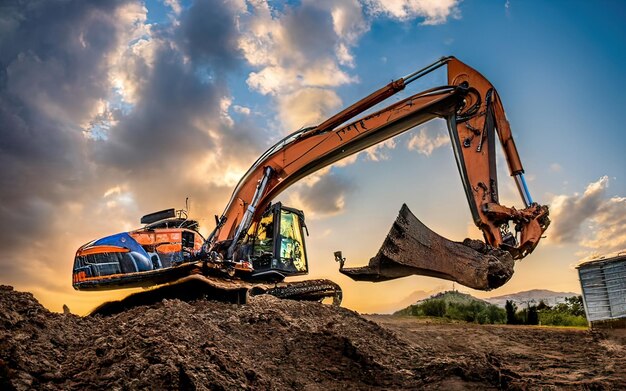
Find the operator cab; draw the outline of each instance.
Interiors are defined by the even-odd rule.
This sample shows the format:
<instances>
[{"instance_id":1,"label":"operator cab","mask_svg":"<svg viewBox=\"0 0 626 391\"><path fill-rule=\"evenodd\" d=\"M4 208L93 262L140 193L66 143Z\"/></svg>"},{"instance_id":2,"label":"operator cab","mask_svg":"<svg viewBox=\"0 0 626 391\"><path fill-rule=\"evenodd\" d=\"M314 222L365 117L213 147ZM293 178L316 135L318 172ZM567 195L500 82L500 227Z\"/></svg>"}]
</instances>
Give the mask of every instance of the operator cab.
<instances>
[{"instance_id":1,"label":"operator cab","mask_svg":"<svg viewBox=\"0 0 626 391\"><path fill-rule=\"evenodd\" d=\"M308 264L303 231L306 227L304 220L304 214L301 210L285 207L279 202L270 206L258 223L252 225L242 247L243 254L252 264L254 271L251 277L261 277L265 275L278 274L285 276L290 275L308 274Z\"/></svg>"}]
</instances>

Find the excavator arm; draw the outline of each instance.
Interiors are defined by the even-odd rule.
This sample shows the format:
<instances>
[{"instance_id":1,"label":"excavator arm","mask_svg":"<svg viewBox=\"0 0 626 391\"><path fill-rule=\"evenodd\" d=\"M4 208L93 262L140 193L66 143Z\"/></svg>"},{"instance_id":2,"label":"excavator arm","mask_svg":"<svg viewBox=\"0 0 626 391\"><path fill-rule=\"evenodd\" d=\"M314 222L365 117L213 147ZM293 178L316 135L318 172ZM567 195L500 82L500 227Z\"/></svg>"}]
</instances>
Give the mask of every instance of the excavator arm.
<instances>
[{"instance_id":1,"label":"excavator arm","mask_svg":"<svg viewBox=\"0 0 626 391\"><path fill-rule=\"evenodd\" d=\"M446 117L456 159L469 205L475 224L481 229L488 244L507 251L516 259L520 259L532 252L549 223L547 207L533 203L524 178L524 171L500 97L491 83L478 72L456 59L452 58L447 61L449 85L467 85L467 94L455 113ZM496 134L504 152L508 166L510 175L514 178L525 208L519 211L499 204L496 162ZM515 230L520 234L518 239L509 230L509 222L515 223Z\"/></svg>"},{"instance_id":2,"label":"excavator arm","mask_svg":"<svg viewBox=\"0 0 626 391\"><path fill-rule=\"evenodd\" d=\"M524 180L523 169L500 98L491 83L475 70L453 57L446 57L410 75L394 81L315 127L302 129L286 137L263 154L248 171L237 186L221 218L217 219L217 226L207 241L207 250L218 252L228 259L232 257L248 229L259 220L264 210L279 193L300 179L326 166L404 132L433 118L444 118L447 122L458 167L474 222L483 233L489 248L501 249L515 259L520 259L532 252L549 223L547 207L533 203ZM434 88L418 93L373 113L354 120L355 117L403 89L411 82L444 65L448 67L448 85ZM510 173L515 179L526 208L519 210L499 204L495 155L496 135L504 150ZM514 224L517 235L510 233L509 223Z\"/></svg>"}]
</instances>

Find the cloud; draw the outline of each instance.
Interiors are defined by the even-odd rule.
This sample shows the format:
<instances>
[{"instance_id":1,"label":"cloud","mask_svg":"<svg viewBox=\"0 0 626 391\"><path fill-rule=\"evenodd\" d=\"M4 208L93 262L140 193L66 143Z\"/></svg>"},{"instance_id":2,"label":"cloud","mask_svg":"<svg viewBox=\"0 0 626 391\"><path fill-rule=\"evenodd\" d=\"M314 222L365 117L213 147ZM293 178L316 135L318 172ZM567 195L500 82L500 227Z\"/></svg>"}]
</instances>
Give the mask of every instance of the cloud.
<instances>
[{"instance_id":1,"label":"cloud","mask_svg":"<svg viewBox=\"0 0 626 391\"><path fill-rule=\"evenodd\" d=\"M302 209L306 211L309 218L316 218L330 216L339 213L343 210L347 196L353 191L355 187L352 181L348 178L343 176L334 169L326 169L322 175L319 174L309 178L296 186L290 198L290 204Z\"/></svg>"},{"instance_id":2,"label":"cloud","mask_svg":"<svg viewBox=\"0 0 626 391\"><path fill-rule=\"evenodd\" d=\"M182 11L182 7L178 0L163 0L163 3L169 7L171 8L172 12L174 12L175 15L180 15L181 11Z\"/></svg>"},{"instance_id":3,"label":"cloud","mask_svg":"<svg viewBox=\"0 0 626 391\"><path fill-rule=\"evenodd\" d=\"M108 73L109 62L127 31L126 16L139 9L129 2L103 1L93 4L85 2L67 2L56 4L44 2L29 2L29 7L21 7L16 3L11 3L3 8L3 33L0 37L0 73L6 75L0 87L0 162L4 168L0 174L0 197L3 201L0 218L4 234L0 240L0 249L29 248L30 238L44 235L49 231L46 223L58 215L59 205L76 196L83 183L91 181L93 177L92 166L85 164L87 145L81 125L88 122L109 94ZM80 195L91 195L94 189L87 187Z\"/></svg>"},{"instance_id":4,"label":"cloud","mask_svg":"<svg viewBox=\"0 0 626 391\"><path fill-rule=\"evenodd\" d=\"M373 146L361 152L367 156L368 160L376 162L386 160L389 158L388 152L396 148L397 144L394 139L389 139Z\"/></svg>"},{"instance_id":5,"label":"cloud","mask_svg":"<svg viewBox=\"0 0 626 391\"><path fill-rule=\"evenodd\" d=\"M180 15L180 25L175 31L175 44L182 49L183 54L189 56L189 60L198 68L205 66L210 76L214 72L223 72L229 70L238 63L239 52L237 48L238 35L236 27L236 13L240 10L234 2L226 2L219 0L197 0Z\"/></svg>"},{"instance_id":6,"label":"cloud","mask_svg":"<svg viewBox=\"0 0 626 391\"><path fill-rule=\"evenodd\" d=\"M550 171L553 172L561 172L563 168L562 167L560 164L556 163L552 163L549 167Z\"/></svg>"},{"instance_id":7,"label":"cloud","mask_svg":"<svg viewBox=\"0 0 626 391\"><path fill-rule=\"evenodd\" d=\"M228 76L237 70L242 58L240 51L235 43L239 34L235 27L239 8L233 3L227 3L217 0L195 1L190 7L183 9L177 22L153 31L148 40L150 57L148 62L144 52L128 52L124 58L130 59L124 69L128 77L140 79L136 87L136 101L128 112L118 112L115 125L110 127L106 140L98 140L90 145L94 160L99 167L106 167L109 176L127 183L144 211L156 210L180 204L188 196L195 201L194 214L206 217L221 211L229 196L233 186L266 145L259 125L246 116L239 116L236 121L230 115L233 100L227 84Z\"/></svg>"},{"instance_id":8,"label":"cloud","mask_svg":"<svg viewBox=\"0 0 626 391\"><path fill-rule=\"evenodd\" d=\"M579 243L584 247L605 253L626 248L626 197L608 197L606 191L609 185L609 180L608 176L602 176L598 181L590 183L586 188L583 194L559 195L553 198L550 206L552 223L548 233L550 240L556 243Z\"/></svg>"},{"instance_id":9,"label":"cloud","mask_svg":"<svg viewBox=\"0 0 626 391\"><path fill-rule=\"evenodd\" d=\"M303 88L315 86L320 87L335 87L355 80L339 69L336 63L330 60L321 59L309 64L310 66L303 69L290 68L279 66L269 66L264 68L258 72L251 72L247 80L248 86L264 95L273 95L278 96L288 94Z\"/></svg>"},{"instance_id":10,"label":"cloud","mask_svg":"<svg viewBox=\"0 0 626 391\"><path fill-rule=\"evenodd\" d=\"M357 42L358 38L369 29L369 24L365 21L360 3L355 0L325 1L304 0L300 5L288 5L281 11L272 8L266 0L249 1L249 10L242 14L239 20L239 27L242 34L239 44L248 62L253 65L262 67L273 66L297 70L299 72L316 67L316 61L335 60L336 52L342 52L344 57L349 54L348 49ZM293 81L287 80L288 85Z\"/></svg>"},{"instance_id":11,"label":"cloud","mask_svg":"<svg viewBox=\"0 0 626 391\"><path fill-rule=\"evenodd\" d=\"M246 115L250 115L251 113L251 109L248 107L243 106L239 105L235 105L234 104L233 109L236 113Z\"/></svg>"},{"instance_id":12,"label":"cloud","mask_svg":"<svg viewBox=\"0 0 626 391\"><path fill-rule=\"evenodd\" d=\"M427 0L364 0L367 5L370 13L377 15L381 14L396 19L403 21L416 18L424 18L423 25L434 25L446 23L449 17L460 19L460 11L458 8L459 0L441 0L437 1Z\"/></svg>"},{"instance_id":13,"label":"cloud","mask_svg":"<svg viewBox=\"0 0 626 391\"><path fill-rule=\"evenodd\" d=\"M408 141L407 146L408 150L416 151L421 154L428 156L430 156L435 149L442 147L450 143L449 136L440 129L436 129L435 131L431 131L429 127L425 126L422 126L417 133L412 135Z\"/></svg>"},{"instance_id":14,"label":"cloud","mask_svg":"<svg viewBox=\"0 0 626 391\"><path fill-rule=\"evenodd\" d=\"M626 197L611 197L605 201L591 220L593 225L592 227L594 234L588 238L582 241L582 245L589 248L602 250L602 252L609 251L607 252L626 249Z\"/></svg>"},{"instance_id":15,"label":"cloud","mask_svg":"<svg viewBox=\"0 0 626 391\"><path fill-rule=\"evenodd\" d=\"M289 129L298 129L307 126L315 125L325 119L329 113L337 110L341 105L341 99L334 91L320 88L304 88L287 96L278 98L280 118L283 124Z\"/></svg>"},{"instance_id":16,"label":"cloud","mask_svg":"<svg viewBox=\"0 0 626 391\"><path fill-rule=\"evenodd\" d=\"M349 50L369 27L363 17L360 3L354 0L332 1L318 1L306 0L298 5L286 5L282 11L274 10L267 1L249 2L249 10L239 17L239 46L247 62L256 69L248 75L247 84L252 89L277 100L277 118L285 132L292 132L303 124L324 119L343 103L331 88L354 82L358 79L348 74L342 67L353 67L355 62ZM312 114L299 109L305 103L314 109ZM305 97L302 103L294 102ZM298 112L291 111L296 106Z\"/></svg>"}]
</instances>

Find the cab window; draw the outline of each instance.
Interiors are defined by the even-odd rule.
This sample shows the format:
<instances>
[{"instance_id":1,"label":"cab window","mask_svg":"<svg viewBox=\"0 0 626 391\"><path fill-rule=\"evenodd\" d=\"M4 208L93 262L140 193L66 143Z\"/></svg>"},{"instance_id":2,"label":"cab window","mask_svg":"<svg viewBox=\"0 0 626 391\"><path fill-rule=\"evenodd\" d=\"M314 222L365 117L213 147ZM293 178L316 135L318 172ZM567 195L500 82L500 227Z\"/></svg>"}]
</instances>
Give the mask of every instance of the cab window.
<instances>
[{"instance_id":1,"label":"cab window","mask_svg":"<svg viewBox=\"0 0 626 391\"><path fill-rule=\"evenodd\" d=\"M288 270L294 270L298 272L306 272L307 268L307 262L304 249L304 245L300 220L297 214L291 212L286 210L281 210L280 233L280 239L279 260L284 268Z\"/></svg>"},{"instance_id":2,"label":"cab window","mask_svg":"<svg viewBox=\"0 0 626 391\"><path fill-rule=\"evenodd\" d=\"M261 219L258 225L258 229L255 241L255 255L259 256L265 253L273 253L274 222L273 215L271 213Z\"/></svg>"}]
</instances>

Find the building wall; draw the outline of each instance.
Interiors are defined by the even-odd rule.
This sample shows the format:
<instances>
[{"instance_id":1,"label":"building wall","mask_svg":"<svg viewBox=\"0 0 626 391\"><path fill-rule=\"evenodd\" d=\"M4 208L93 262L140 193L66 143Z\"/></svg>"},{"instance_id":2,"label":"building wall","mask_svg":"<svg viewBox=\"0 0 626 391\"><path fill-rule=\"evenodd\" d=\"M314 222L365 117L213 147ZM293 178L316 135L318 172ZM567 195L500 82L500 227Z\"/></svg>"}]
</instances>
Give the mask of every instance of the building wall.
<instances>
[{"instance_id":1,"label":"building wall","mask_svg":"<svg viewBox=\"0 0 626 391\"><path fill-rule=\"evenodd\" d=\"M587 262L578 266L578 269L587 319L591 322L622 318L626 317L626 255Z\"/></svg>"}]
</instances>

